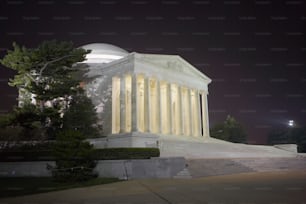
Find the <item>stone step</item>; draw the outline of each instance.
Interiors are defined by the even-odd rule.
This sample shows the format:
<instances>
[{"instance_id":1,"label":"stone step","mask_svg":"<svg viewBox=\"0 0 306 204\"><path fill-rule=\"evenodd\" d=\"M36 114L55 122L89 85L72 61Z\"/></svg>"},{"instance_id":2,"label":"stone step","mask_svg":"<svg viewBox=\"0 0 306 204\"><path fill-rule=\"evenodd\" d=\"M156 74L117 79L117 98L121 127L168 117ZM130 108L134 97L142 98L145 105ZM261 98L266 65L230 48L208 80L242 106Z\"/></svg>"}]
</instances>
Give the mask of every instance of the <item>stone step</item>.
<instances>
[{"instance_id":1,"label":"stone step","mask_svg":"<svg viewBox=\"0 0 306 204\"><path fill-rule=\"evenodd\" d=\"M186 168L185 167L182 171L178 172L176 176L172 177L174 178L181 179L187 179L192 178L192 177L188 169Z\"/></svg>"},{"instance_id":2,"label":"stone step","mask_svg":"<svg viewBox=\"0 0 306 204\"><path fill-rule=\"evenodd\" d=\"M306 157L302 158L234 158L228 159L230 158L224 159L197 159L187 160L188 165L188 169L191 174L193 178L198 177L212 176L221 175L242 173L251 172L277 171L286 170L306 170Z\"/></svg>"},{"instance_id":3,"label":"stone step","mask_svg":"<svg viewBox=\"0 0 306 204\"><path fill-rule=\"evenodd\" d=\"M235 159L234 161L240 164L250 168L254 170L255 171L261 171L280 170L291 170L289 169L299 170L306 169L306 158L256 158L252 159Z\"/></svg>"}]
</instances>

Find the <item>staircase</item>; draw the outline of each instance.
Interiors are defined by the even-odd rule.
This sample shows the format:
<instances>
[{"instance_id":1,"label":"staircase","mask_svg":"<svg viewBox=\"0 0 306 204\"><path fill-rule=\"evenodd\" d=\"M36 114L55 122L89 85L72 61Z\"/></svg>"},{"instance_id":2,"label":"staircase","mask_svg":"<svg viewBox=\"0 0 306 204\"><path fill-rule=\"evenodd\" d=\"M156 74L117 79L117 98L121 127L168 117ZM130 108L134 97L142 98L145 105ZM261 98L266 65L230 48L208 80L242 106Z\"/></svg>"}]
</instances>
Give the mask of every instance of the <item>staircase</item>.
<instances>
[{"instance_id":1,"label":"staircase","mask_svg":"<svg viewBox=\"0 0 306 204\"><path fill-rule=\"evenodd\" d=\"M182 171L178 172L178 174L172 178L181 179L187 179L192 178L192 177L188 169L186 168L185 167Z\"/></svg>"},{"instance_id":2,"label":"staircase","mask_svg":"<svg viewBox=\"0 0 306 204\"><path fill-rule=\"evenodd\" d=\"M173 178L192 178L212 176L234 174L240 173L255 172L274 171L297 170L306 170L306 157L297 157L293 158L242 158L210 159L191 159L187 160L188 167L185 168Z\"/></svg>"}]
</instances>

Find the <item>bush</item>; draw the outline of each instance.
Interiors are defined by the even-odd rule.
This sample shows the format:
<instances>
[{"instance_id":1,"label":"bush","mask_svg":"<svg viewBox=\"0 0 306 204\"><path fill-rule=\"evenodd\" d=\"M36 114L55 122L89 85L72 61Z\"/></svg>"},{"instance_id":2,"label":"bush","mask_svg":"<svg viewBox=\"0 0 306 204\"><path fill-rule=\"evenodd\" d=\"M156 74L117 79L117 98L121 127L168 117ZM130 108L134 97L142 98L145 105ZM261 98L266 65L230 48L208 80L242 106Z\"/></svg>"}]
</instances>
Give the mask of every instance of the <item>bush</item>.
<instances>
[{"instance_id":1,"label":"bush","mask_svg":"<svg viewBox=\"0 0 306 204\"><path fill-rule=\"evenodd\" d=\"M214 126L214 127L210 129L210 136L214 138L223 140L236 143L245 143L247 138L247 134L246 134L244 129L241 124L236 121L235 118L232 117L228 115L226 119L222 124L218 124Z\"/></svg>"},{"instance_id":2,"label":"bush","mask_svg":"<svg viewBox=\"0 0 306 204\"><path fill-rule=\"evenodd\" d=\"M15 143L11 142L10 144L12 145L9 145L4 148L0 149L0 152L30 152L51 151L54 144L54 141L48 141L44 142L38 141L20 141Z\"/></svg>"},{"instance_id":3,"label":"bush","mask_svg":"<svg viewBox=\"0 0 306 204\"><path fill-rule=\"evenodd\" d=\"M297 148L299 153L305 153L306 151L306 126L302 127L295 127L285 128L273 130L269 133L268 138L268 144L272 145L277 144L297 144L298 147Z\"/></svg>"},{"instance_id":4,"label":"bush","mask_svg":"<svg viewBox=\"0 0 306 204\"><path fill-rule=\"evenodd\" d=\"M160 156L160 152L158 148L108 148L106 149L96 149L95 154L95 158L101 160L110 160L129 159L148 159L152 157L158 157Z\"/></svg>"},{"instance_id":5,"label":"bush","mask_svg":"<svg viewBox=\"0 0 306 204\"><path fill-rule=\"evenodd\" d=\"M20 146L14 146L9 149L1 150L0 153L0 161L54 161L55 159L52 149L52 143L45 143L43 144L38 144L34 145L32 144L28 144ZM93 160L114 160L135 159L148 159L152 157L159 157L160 153L159 148L109 148L105 149L93 149Z\"/></svg>"},{"instance_id":6,"label":"bush","mask_svg":"<svg viewBox=\"0 0 306 204\"><path fill-rule=\"evenodd\" d=\"M9 149L3 150L0 151L0 161L4 162L5 161L55 161L54 153L51 148L52 144L48 143L50 144L38 145L37 146L37 149L34 149L36 145L29 145L17 147L13 147ZM93 158L96 160L112 160L133 159L149 159L152 157L159 157L160 153L158 148L110 148L106 149L93 149Z\"/></svg>"},{"instance_id":7,"label":"bush","mask_svg":"<svg viewBox=\"0 0 306 204\"><path fill-rule=\"evenodd\" d=\"M59 133L56 137L56 141L54 145L53 152L56 164L56 167L48 167L52 170L52 174L55 179L59 181L83 181L87 180L96 176L93 172L93 170L96 165L94 158L94 151L93 146L87 141L85 141L85 136L78 131L70 130L66 130Z\"/></svg>"}]
</instances>

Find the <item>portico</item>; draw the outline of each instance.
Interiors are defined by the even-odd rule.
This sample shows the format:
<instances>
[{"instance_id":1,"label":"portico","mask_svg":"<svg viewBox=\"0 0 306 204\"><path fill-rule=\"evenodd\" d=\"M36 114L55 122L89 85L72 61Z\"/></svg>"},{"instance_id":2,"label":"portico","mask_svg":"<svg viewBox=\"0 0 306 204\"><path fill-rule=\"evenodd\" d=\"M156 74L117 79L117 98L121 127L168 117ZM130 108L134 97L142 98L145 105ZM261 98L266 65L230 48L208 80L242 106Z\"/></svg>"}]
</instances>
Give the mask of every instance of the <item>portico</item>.
<instances>
[{"instance_id":1,"label":"portico","mask_svg":"<svg viewBox=\"0 0 306 204\"><path fill-rule=\"evenodd\" d=\"M107 142L106 146L156 146L161 138L168 136L172 138L196 139L204 139L209 137L208 103L207 101L209 78L178 55L161 55L157 54L129 53L115 46L107 44L99 44L95 43L84 46L84 48L92 50L85 62L89 68L84 75L85 88L88 95L92 100L96 107L100 123L103 127L103 134L107 136Z\"/></svg>"},{"instance_id":2,"label":"portico","mask_svg":"<svg viewBox=\"0 0 306 204\"><path fill-rule=\"evenodd\" d=\"M200 90L182 85L177 83L172 83L168 81L161 80L154 76L147 76L144 74L129 74L125 75L112 77L112 134L128 133L133 132L145 132L163 135L188 136L197 137L209 137L208 130L207 93L205 90Z\"/></svg>"}]
</instances>

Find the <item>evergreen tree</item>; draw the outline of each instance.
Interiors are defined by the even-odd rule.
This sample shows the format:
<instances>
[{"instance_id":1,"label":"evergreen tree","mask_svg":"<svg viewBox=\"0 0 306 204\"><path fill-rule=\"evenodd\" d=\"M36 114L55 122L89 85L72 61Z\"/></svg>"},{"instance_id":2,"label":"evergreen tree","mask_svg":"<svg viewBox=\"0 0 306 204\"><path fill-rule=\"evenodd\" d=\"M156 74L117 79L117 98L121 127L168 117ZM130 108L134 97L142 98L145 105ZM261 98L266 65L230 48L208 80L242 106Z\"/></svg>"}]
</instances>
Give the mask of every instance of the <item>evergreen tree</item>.
<instances>
[{"instance_id":1,"label":"evergreen tree","mask_svg":"<svg viewBox=\"0 0 306 204\"><path fill-rule=\"evenodd\" d=\"M228 115L226 119L223 124L218 124L213 127L210 131L210 136L218 139L225 140L230 142L239 143L245 143L246 141L247 136L243 128L234 118L229 115Z\"/></svg>"},{"instance_id":2,"label":"evergreen tree","mask_svg":"<svg viewBox=\"0 0 306 204\"><path fill-rule=\"evenodd\" d=\"M68 110L71 96L77 94L80 88L79 86L80 80L76 77L82 66L77 63L85 60L85 55L90 52L80 48L76 49L71 42L58 42L54 40L52 41L45 41L36 48L25 48L13 43L13 50L9 50L8 52L0 62L5 66L16 71L18 73L9 81L9 85L18 88L19 92L19 109L26 108L25 104L33 104L37 110L33 111L40 119L41 127L43 127L50 138L55 137L55 132L61 128L62 124L61 114L63 114ZM35 115L35 122L37 117Z\"/></svg>"},{"instance_id":3,"label":"evergreen tree","mask_svg":"<svg viewBox=\"0 0 306 204\"><path fill-rule=\"evenodd\" d=\"M96 126L97 116L96 111L90 99L84 95L83 91L82 93L79 94L74 96L71 101L69 105L69 109L65 112L65 114L63 118L63 129L70 129L77 130L88 138L89 137L97 137L99 133L98 131L98 127Z\"/></svg>"},{"instance_id":4,"label":"evergreen tree","mask_svg":"<svg viewBox=\"0 0 306 204\"><path fill-rule=\"evenodd\" d=\"M280 128L273 130L269 133L267 143L271 145L280 144L297 144L298 152L305 153L306 151L306 126L302 127L296 127Z\"/></svg>"},{"instance_id":5,"label":"evergreen tree","mask_svg":"<svg viewBox=\"0 0 306 204\"><path fill-rule=\"evenodd\" d=\"M56 180L65 182L82 181L87 180L96 176L93 172L93 170L96 165L93 157L94 153L93 145L89 144L89 142L85 141L85 136L78 131L72 130L65 130L58 133L56 137L56 142L54 146L54 154L56 162L56 167L48 166L52 171L53 176Z\"/></svg>"}]
</instances>

